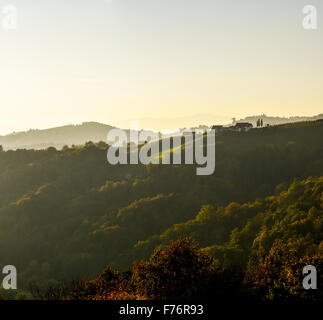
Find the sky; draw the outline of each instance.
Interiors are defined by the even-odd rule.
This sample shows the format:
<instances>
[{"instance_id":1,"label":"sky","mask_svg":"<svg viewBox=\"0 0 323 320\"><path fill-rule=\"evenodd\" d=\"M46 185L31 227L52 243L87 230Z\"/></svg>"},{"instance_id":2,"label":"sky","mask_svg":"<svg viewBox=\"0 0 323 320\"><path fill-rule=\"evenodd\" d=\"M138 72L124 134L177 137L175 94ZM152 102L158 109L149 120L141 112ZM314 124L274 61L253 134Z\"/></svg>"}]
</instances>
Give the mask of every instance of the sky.
<instances>
[{"instance_id":1,"label":"sky","mask_svg":"<svg viewBox=\"0 0 323 320\"><path fill-rule=\"evenodd\" d=\"M10 3L17 8L17 30L6 30L0 27L0 134L31 129L39 129L88 121L95 121L112 124L118 120L135 120L143 118L174 118L199 114L210 114L223 117L240 117L262 113L278 116L312 115L322 113L323 91L323 28L323 4L321 0L311 0L309 4L316 5L318 16L318 30L304 30L302 25L303 15L302 10L308 0L143 0L0 0L0 23L4 17L1 9Z\"/></svg>"}]
</instances>

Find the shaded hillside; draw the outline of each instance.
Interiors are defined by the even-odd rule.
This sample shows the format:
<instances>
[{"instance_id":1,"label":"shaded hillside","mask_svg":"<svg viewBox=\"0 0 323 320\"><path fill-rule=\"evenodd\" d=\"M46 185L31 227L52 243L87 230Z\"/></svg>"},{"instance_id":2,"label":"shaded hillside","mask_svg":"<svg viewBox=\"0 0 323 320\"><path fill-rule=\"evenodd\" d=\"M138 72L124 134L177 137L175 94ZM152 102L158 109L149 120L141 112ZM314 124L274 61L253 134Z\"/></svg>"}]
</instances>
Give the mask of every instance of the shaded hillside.
<instances>
[{"instance_id":1,"label":"shaded hillside","mask_svg":"<svg viewBox=\"0 0 323 320\"><path fill-rule=\"evenodd\" d=\"M98 144L88 143L82 147L64 148L61 152L51 148L44 150L23 150L0 152L0 267L9 262L18 267L20 284L25 287L29 281L35 281L39 284L78 277L91 277L102 270L107 263L125 269L141 256L148 256L156 245L164 242L157 239L178 225L195 224L196 216L219 216L219 233L214 235L207 225L188 234L200 241L203 247L210 247L211 253L214 245L220 246L216 252L227 250L225 255L233 257L256 237L258 225L253 226L246 240L242 229L248 225L247 220L255 217L255 224L269 207L265 198L288 189L294 178L305 179L310 176L323 176L323 147L322 142L323 122L308 122L261 129L243 133L229 131L217 134L215 138L216 169L213 176L197 176L194 165L173 166L169 165L125 165L113 166L107 163L106 156L109 146L103 143ZM301 191L288 199L288 206L279 205L282 210L293 210L294 203L297 220L299 211L303 210L299 217L306 215L313 206L320 210L319 205L312 205L310 196L298 205L304 183L299 187ZM311 234L308 241L317 245L321 235L310 226L318 215L314 210L304 232L302 224L295 232L300 241L307 229ZM309 191L315 183L320 191L321 180L308 180ZM149 246L140 251L138 245L147 242ZM288 229L281 231L289 237ZM181 234L174 232L175 238ZM273 236L281 237L281 233ZM205 236L205 242L200 236ZM244 258L247 251L243 251Z\"/></svg>"}]
</instances>

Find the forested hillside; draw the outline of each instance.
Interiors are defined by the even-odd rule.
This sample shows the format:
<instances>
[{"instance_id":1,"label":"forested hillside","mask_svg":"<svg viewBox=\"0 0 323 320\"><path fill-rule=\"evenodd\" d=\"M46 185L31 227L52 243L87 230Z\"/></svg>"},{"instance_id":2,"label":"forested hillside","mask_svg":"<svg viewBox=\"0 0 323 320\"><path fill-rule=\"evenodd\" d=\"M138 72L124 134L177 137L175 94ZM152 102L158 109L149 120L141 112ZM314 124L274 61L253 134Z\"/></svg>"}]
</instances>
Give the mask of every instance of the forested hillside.
<instances>
[{"instance_id":1,"label":"forested hillside","mask_svg":"<svg viewBox=\"0 0 323 320\"><path fill-rule=\"evenodd\" d=\"M214 257L217 268L252 268L250 258L270 255L278 239L283 240L300 257L322 253L323 167L323 122L306 122L253 130L245 133L227 131L216 135L215 151L216 157L215 173L211 176L197 176L193 165L123 165L113 166L107 163L106 157L108 144L87 142L83 147L66 147L59 152L55 149L0 151L0 265L13 264L18 268L20 285L26 288L32 282L42 286L64 280L95 276L103 270L107 264L120 269L128 269L135 260L148 259L157 246L164 245L183 236L188 236L199 242L203 253Z\"/></svg>"}]
</instances>

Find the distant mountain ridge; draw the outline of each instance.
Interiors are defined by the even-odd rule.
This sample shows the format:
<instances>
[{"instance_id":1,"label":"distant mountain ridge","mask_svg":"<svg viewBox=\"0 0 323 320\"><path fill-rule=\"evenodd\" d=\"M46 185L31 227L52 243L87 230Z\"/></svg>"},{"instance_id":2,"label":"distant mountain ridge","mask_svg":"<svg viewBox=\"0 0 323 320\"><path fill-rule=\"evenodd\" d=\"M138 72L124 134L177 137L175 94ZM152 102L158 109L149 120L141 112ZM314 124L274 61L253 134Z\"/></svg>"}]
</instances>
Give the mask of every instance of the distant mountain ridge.
<instances>
[{"instance_id":1,"label":"distant mountain ridge","mask_svg":"<svg viewBox=\"0 0 323 320\"><path fill-rule=\"evenodd\" d=\"M42 149L52 147L61 148L66 145L82 145L89 141L97 142L102 141L106 141L108 132L115 127L95 122L85 122L79 125L68 125L42 130L32 129L28 131L9 134L10 135L0 136L0 145L2 145L5 150L22 148L29 149Z\"/></svg>"},{"instance_id":2,"label":"distant mountain ridge","mask_svg":"<svg viewBox=\"0 0 323 320\"><path fill-rule=\"evenodd\" d=\"M66 145L82 145L90 141L97 143L97 142L102 141L106 142L108 132L117 127L97 122L83 122L82 124L76 125L68 125L41 130L37 129L31 129L28 131L13 133L6 135L0 137L0 144L4 150L29 149L44 149L49 147L53 147L60 149ZM306 121L313 121L323 119L323 114L310 117L302 117L298 116L292 117L279 117L269 116L262 114L264 115L249 116L239 120L233 119L232 126L239 122L248 122L256 126L257 120L262 119L265 127L267 124L272 125L278 125L282 124ZM156 118L151 126L156 128L157 127L152 125L158 120ZM186 128L190 127L190 123L186 123ZM210 125L207 123L200 123L200 125ZM130 130L126 130L128 135ZM183 120L188 118L183 117ZM161 118L161 123L164 121Z\"/></svg>"},{"instance_id":3,"label":"distant mountain ridge","mask_svg":"<svg viewBox=\"0 0 323 320\"><path fill-rule=\"evenodd\" d=\"M199 127L197 126L202 125L211 126L218 123L220 124L224 124L228 123L231 119L231 117L227 116L214 115L210 114L197 114L193 116L184 115L181 117L174 117L170 118L164 117L155 118L151 117L135 119L138 120L138 125L140 129L161 131L166 130L176 130L182 128ZM112 122L114 126L128 128L131 120L124 120L122 121L116 121Z\"/></svg>"}]
</instances>

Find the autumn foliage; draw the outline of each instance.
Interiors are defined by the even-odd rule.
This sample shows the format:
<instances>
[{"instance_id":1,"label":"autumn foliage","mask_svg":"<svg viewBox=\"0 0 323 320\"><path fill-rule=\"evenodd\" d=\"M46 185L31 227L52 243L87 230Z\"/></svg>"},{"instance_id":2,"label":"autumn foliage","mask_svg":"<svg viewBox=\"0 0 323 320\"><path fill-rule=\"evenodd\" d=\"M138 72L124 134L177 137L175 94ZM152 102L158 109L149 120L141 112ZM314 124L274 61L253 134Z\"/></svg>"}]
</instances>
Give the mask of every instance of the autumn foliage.
<instances>
[{"instance_id":1,"label":"autumn foliage","mask_svg":"<svg viewBox=\"0 0 323 320\"><path fill-rule=\"evenodd\" d=\"M226 270L219 268L215 259L205 254L191 238L182 238L173 242L167 247L156 249L149 261L135 262L131 271L121 272L108 266L98 277L92 280L75 282L49 289L43 293L38 292L38 298L44 299L81 300L145 300L156 299L160 300L167 299L200 299L222 301L274 301L278 302L289 301L294 302L307 300L318 301L322 298L322 293L317 290L306 291L302 286L302 270L305 265L312 264L322 270L323 257L319 254L308 256L299 257L296 252L278 240L268 254L264 256L260 254L251 258L245 271L230 269Z\"/></svg>"}]
</instances>

